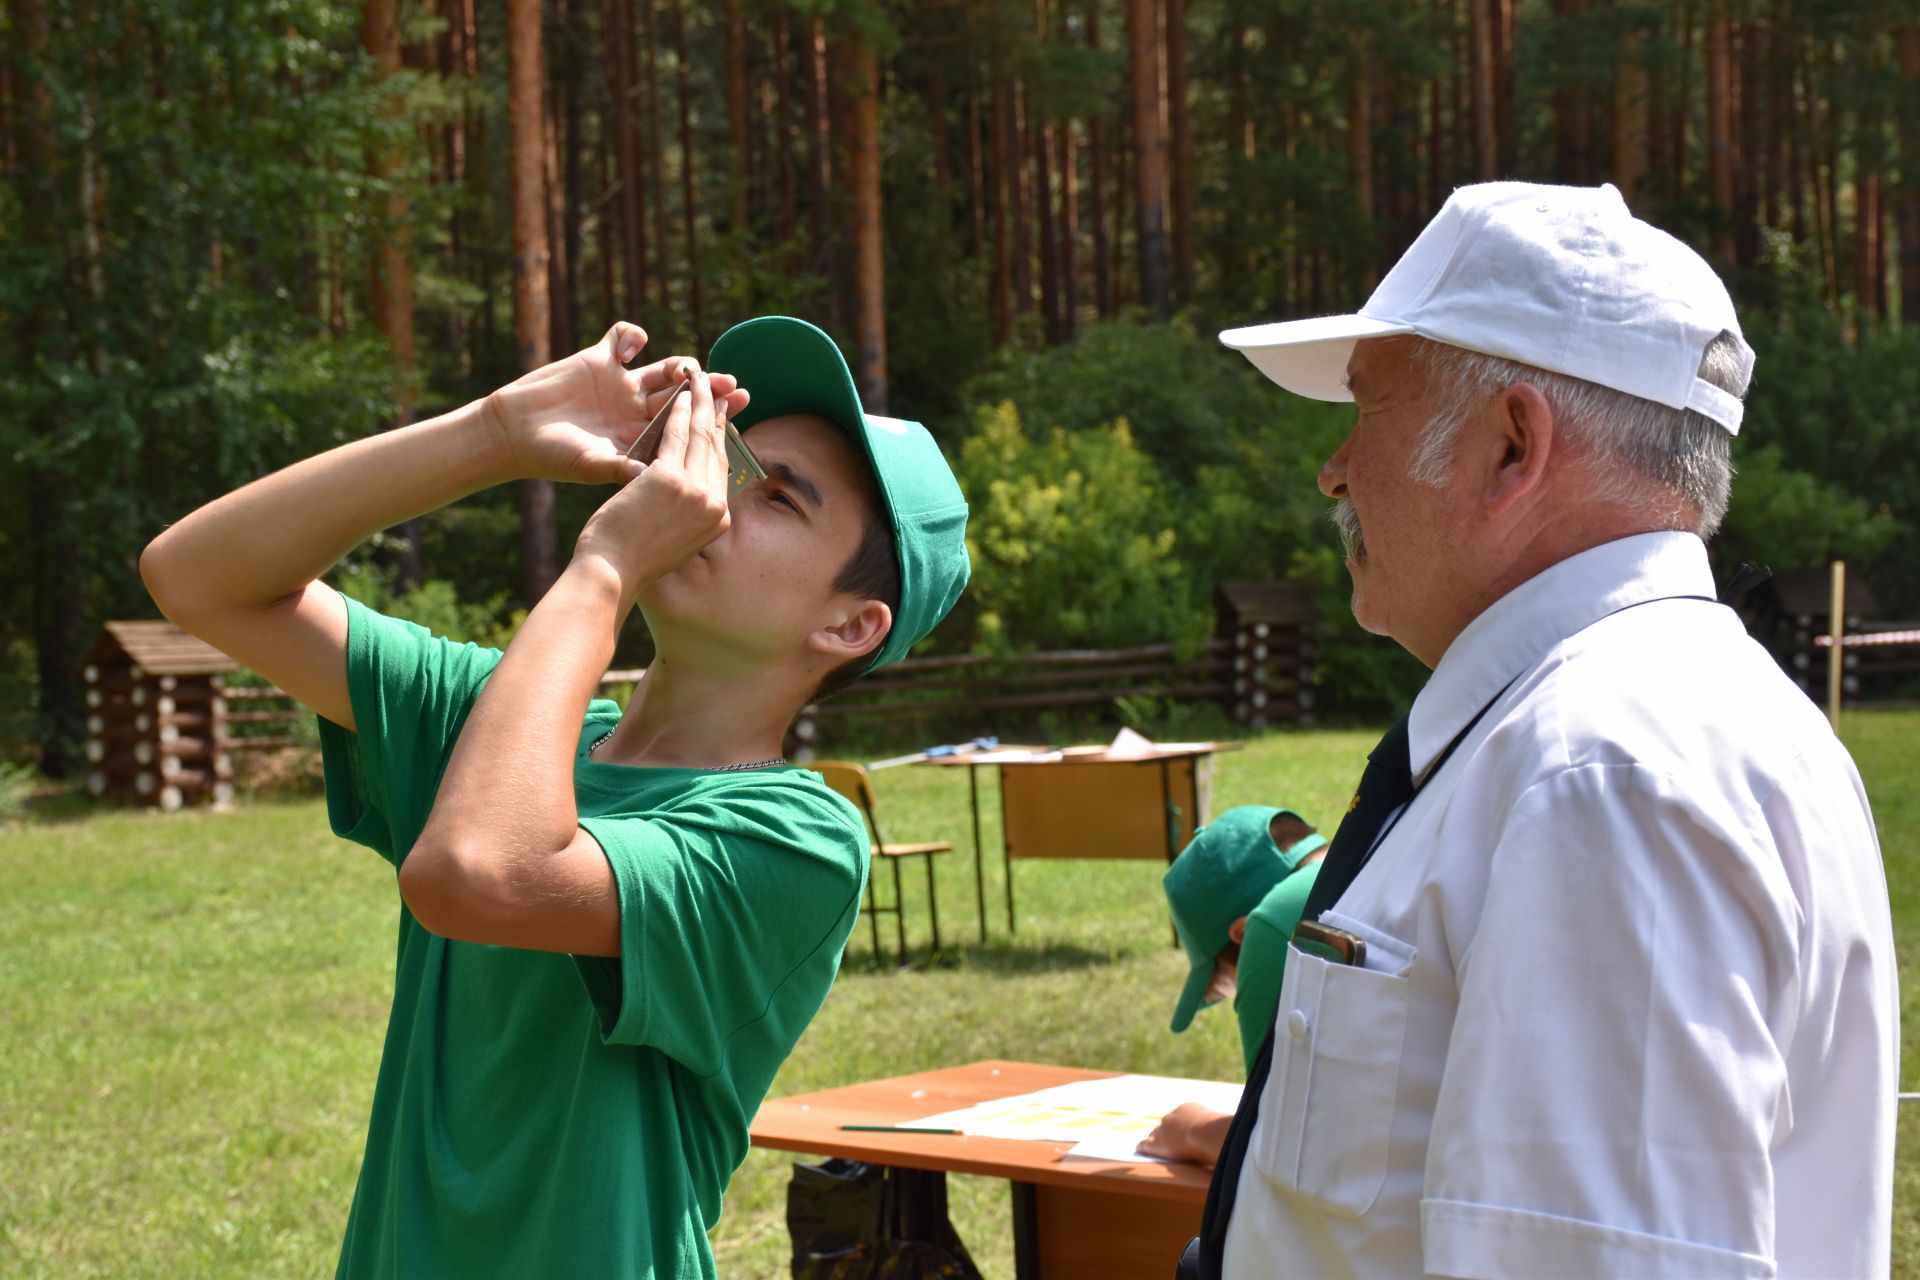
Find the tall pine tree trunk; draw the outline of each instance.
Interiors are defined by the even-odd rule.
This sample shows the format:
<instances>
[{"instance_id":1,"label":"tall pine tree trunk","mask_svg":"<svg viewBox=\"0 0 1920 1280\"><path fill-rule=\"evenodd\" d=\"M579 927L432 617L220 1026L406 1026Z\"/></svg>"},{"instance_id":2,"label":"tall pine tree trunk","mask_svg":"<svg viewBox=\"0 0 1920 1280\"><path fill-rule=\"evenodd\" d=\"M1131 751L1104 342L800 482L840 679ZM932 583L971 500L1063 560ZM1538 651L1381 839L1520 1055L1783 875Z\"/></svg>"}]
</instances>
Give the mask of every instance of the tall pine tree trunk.
<instances>
[{"instance_id":1,"label":"tall pine tree trunk","mask_svg":"<svg viewBox=\"0 0 1920 1280\"><path fill-rule=\"evenodd\" d=\"M1090 203L1089 213L1093 226L1093 241L1096 311L1101 318L1112 318L1116 309L1108 212L1109 153L1105 114L1097 108L1089 116L1088 133ZM1087 46L1097 52L1099 47L1099 0L1089 0L1086 12Z\"/></svg>"},{"instance_id":2,"label":"tall pine tree trunk","mask_svg":"<svg viewBox=\"0 0 1920 1280\"><path fill-rule=\"evenodd\" d=\"M1172 292L1183 303L1192 299L1195 264L1195 247L1193 219L1194 154L1190 120L1187 61L1186 0L1165 0L1165 79L1167 106Z\"/></svg>"},{"instance_id":3,"label":"tall pine tree trunk","mask_svg":"<svg viewBox=\"0 0 1920 1280\"><path fill-rule=\"evenodd\" d=\"M550 363L549 239L543 178L545 143L543 122L544 64L539 0L507 0L509 123L509 182L512 223L516 365L525 372ZM531 608L557 578L554 484L547 480L520 481L522 600Z\"/></svg>"},{"instance_id":4,"label":"tall pine tree trunk","mask_svg":"<svg viewBox=\"0 0 1920 1280\"><path fill-rule=\"evenodd\" d=\"M991 94L990 142L993 191L992 213L993 253L989 303L995 346L1004 345L1012 337L1013 313L1011 274L1011 178L1012 158L1007 142L1011 127L1010 91L1004 76L995 65Z\"/></svg>"},{"instance_id":5,"label":"tall pine tree trunk","mask_svg":"<svg viewBox=\"0 0 1920 1280\"><path fill-rule=\"evenodd\" d=\"M681 185L684 247L681 265L687 285L690 338L696 349L705 349L702 319L702 276L699 261L696 214L696 161L692 141L691 110L691 66L688 55L684 0L674 0L672 11L678 104Z\"/></svg>"},{"instance_id":6,"label":"tall pine tree trunk","mask_svg":"<svg viewBox=\"0 0 1920 1280\"><path fill-rule=\"evenodd\" d=\"M1716 228L1713 238L1714 253L1727 262L1734 258L1732 227L1736 215L1734 184L1734 146L1732 28L1724 0L1715 0L1708 20L1706 46L1707 94L1706 116L1709 193L1716 210Z\"/></svg>"},{"instance_id":7,"label":"tall pine tree trunk","mask_svg":"<svg viewBox=\"0 0 1920 1280\"><path fill-rule=\"evenodd\" d=\"M570 125L577 128L576 92L574 88L576 62L570 10L572 0L553 0L553 17L558 46L551 61L555 72L549 79L549 99L543 124L543 175L548 204L550 351L567 355L576 349L577 298L574 279L577 253L578 164L567 160L570 147L565 136Z\"/></svg>"},{"instance_id":8,"label":"tall pine tree trunk","mask_svg":"<svg viewBox=\"0 0 1920 1280\"><path fill-rule=\"evenodd\" d=\"M1060 316L1060 287L1058 275L1057 241L1054 223L1052 157L1053 126L1035 121L1030 123L1029 133L1033 151L1034 204L1038 225L1039 254L1041 270L1041 307L1046 338L1051 345L1063 342L1063 323Z\"/></svg>"},{"instance_id":9,"label":"tall pine tree trunk","mask_svg":"<svg viewBox=\"0 0 1920 1280\"><path fill-rule=\"evenodd\" d=\"M1514 0L1480 0L1491 5L1490 18L1496 167L1500 176L1510 175L1514 169L1516 153L1514 93Z\"/></svg>"},{"instance_id":10,"label":"tall pine tree trunk","mask_svg":"<svg viewBox=\"0 0 1920 1280\"><path fill-rule=\"evenodd\" d=\"M1071 340L1076 330L1079 304L1079 284L1077 262L1079 219L1077 183L1077 158L1072 121L1066 118L1055 127L1056 165L1060 178L1060 201L1058 266L1061 292L1060 314L1063 340Z\"/></svg>"},{"instance_id":11,"label":"tall pine tree trunk","mask_svg":"<svg viewBox=\"0 0 1920 1280\"><path fill-rule=\"evenodd\" d=\"M659 90L659 55L657 0L639 0L642 15L641 44L645 52L642 69L646 119L647 147L643 167L646 173L647 203L651 222L650 255L654 268L653 300L662 324L671 323L673 256L671 250L664 170L666 153L663 128L664 115Z\"/></svg>"},{"instance_id":12,"label":"tall pine tree trunk","mask_svg":"<svg viewBox=\"0 0 1920 1280\"><path fill-rule=\"evenodd\" d=\"M927 97L928 123L930 138L930 168L936 207L940 212L938 231L944 237L952 221L950 175L951 167L948 134L948 107L945 71L937 56L930 65Z\"/></svg>"},{"instance_id":13,"label":"tall pine tree trunk","mask_svg":"<svg viewBox=\"0 0 1920 1280\"><path fill-rule=\"evenodd\" d=\"M829 296L837 297L837 252L835 242L829 64L824 22L814 17L806 43L807 122L810 136L811 220L815 269L828 283Z\"/></svg>"},{"instance_id":14,"label":"tall pine tree trunk","mask_svg":"<svg viewBox=\"0 0 1920 1280\"><path fill-rule=\"evenodd\" d=\"M1170 312L1170 250L1167 217L1167 149L1162 123L1166 115L1156 0L1126 0L1131 61L1133 160L1136 194L1137 244L1142 302L1154 317L1165 318Z\"/></svg>"},{"instance_id":15,"label":"tall pine tree trunk","mask_svg":"<svg viewBox=\"0 0 1920 1280\"><path fill-rule=\"evenodd\" d=\"M1469 40L1473 154L1476 178L1480 181L1493 181L1499 172L1499 151L1496 127L1497 109L1496 86L1496 35L1491 7L1492 0L1467 0L1469 11Z\"/></svg>"},{"instance_id":16,"label":"tall pine tree trunk","mask_svg":"<svg viewBox=\"0 0 1920 1280\"><path fill-rule=\"evenodd\" d=\"M969 28L966 63L968 70L966 122L971 254L977 259L985 249L987 220L985 185L985 149L982 145L979 70L973 51Z\"/></svg>"},{"instance_id":17,"label":"tall pine tree trunk","mask_svg":"<svg viewBox=\"0 0 1920 1280\"><path fill-rule=\"evenodd\" d=\"M72 667L82 642L82 595L73 589L69 522L73 508L57 461L59 440L66 428L60 398L49 396L43 412L33 414L26 430L37 445L26 464L29 605L36 670L41 768L50 778L66 778L79 763L84 724L82 695ZM11 7L11 38L5 54L12 66L15 86L15 155L26 184L20 210L22 240L39 256L57 263L67 255L62 218L70 209L62 199L62 160L55 132L54 106L46 56L50 33L44 0L16 0ZM27 302L15 315L14 349L21 368L31 366L43 335L70 327L55 311L55 291L42 287L29 291Z\"/></svg>"},{"instance_id":18,"label":"tall pine tree trunk","mask_svg":"<svg viewBox=\"0 0 1920 1280\"><path fill-rule=\"evenodd\" d=\"M1012 214L1010 248L1014 304L1017 311L1024 311L1034 304L1032 249L1032 225L1028 163L1026 95L1024 85L1017 77L1010 83L1007 148Z\"/></svg>"},{"instance_id":19,"label":"tall pine tree trunk","mask_svg":"<svg viewBox=\"0 0 1920 1280\"><path fill-rule=\"evenodd\" d=\"M1348 77L1346 135L1348 170L1358 228L1363 235L1370 235L1377 212L1373 176L1373 154L1372 89L1369 72L1369 51L1363 37L1353 36L1350 42L1350 63ZM1371 254L1366 264L1367 287L1369 291L1376 278Z\"/></svg>"},{"instance_id":20,"label":"tall pine tree trunk","mask_svg":"<svg viewBox=\"0 0 1920 1280\"><path fill-rule=\"evenodd\" d=\"M645 197L640 169L634 54L634 34L631 0L604 0L604 44L613 158L618 192L612 211L619 235L606 238L620 246L623 292L619 309L622 315L643 322L648 310L648 275Z\"/></svg>"},{"instance_id":21,"label":"tall pine tree trunk","mask_svg":"<svg viewBox=\"0 0 1920 1280\"><path fill-rule=\"evenodd\" d=\"M409 203L405 193L388 186L402 181L406 158L396 142L377 143L368 156L369 178L377 195L377 236L371 256L368 293L373 322L387 341L393 355L396 378L394 389L395 413L391 428L408 426L414 419L416 364L412 262L410 252ZM368 0L363 11L362 42L377 82L387 80L401 68L401 49L397 0ZM396 528L389 560L397 588L406 589L419 583L425 575L417 521L408 520ZM405 103L401 93L383 95L380 111L389 124L404 119Z\"/></svg>"},{"instance_id":22,"label":"tall pine tree trunk","mask_svg":"<svg viewBox=\"0 0 1920 1280\"><path fill-rule=\"evenodd\" d=\"M748 171L750 142L748 110L746 32L745 18L740 0L723 0L724 48L724 79L730 150L726 171L728 177L732 226L737 234L748 227Z\"/></svg>"},{"instance_id":23,"label":"tall pine tree trunk","mask_svg":"<svg viewBox=\"0 0 1920 1280\"><path fill-rule=\"evenodd\" d=\"M851 204L850 228L853 253L856 382L865 408L871 413L888 414L887 362L884 277L883 213L879 125L881 78L877 53L866 34L855 30L849 36L846 54L848 99L846 153L848 158Z\"/></svg>"},{"instance_id":24,"label":"tall pine tree trunk","mask_svg":"<svg viewBox=\"0 0 1920 1280\"><path fill-rule=\"evenodd\" d=\"M1901 108L1897 124L1903 176L1898 201L1898 229L1900 249L1899 281L1902 326L1920 325L1920 25L1902 25L1896 36L1900 68Z\"/></svg>"},{"instance_id":25,"label":"tall pine tree trunk","mask_svg":"<svg viewBox=\"0 0 1920 1280\"><path fill-rule=\"evenodd\" d=\"M797 231L797 181L793 101L794 77L792 54L792 34L788 15L784 9L776 14L774 24L774 73L777 92L775 134L775 163L778 169L779 203L778 225L781 243L790 244Z\"/></svg>"},{"instance_id":26,"label":"tall pine tree trunk","mask_svg":"<svg viewBox=\"0 0 1920 1280\"><path fill-rule=\"evenodd\" d=\"M1612 180L1630 207L1634 204L1640 183L1647 170L1648 155L1647 102L1647 76L1641 59L1637 32L1629 30L1622 34L1615 69L1612 120Z\"/></svg>"}]
</instances>

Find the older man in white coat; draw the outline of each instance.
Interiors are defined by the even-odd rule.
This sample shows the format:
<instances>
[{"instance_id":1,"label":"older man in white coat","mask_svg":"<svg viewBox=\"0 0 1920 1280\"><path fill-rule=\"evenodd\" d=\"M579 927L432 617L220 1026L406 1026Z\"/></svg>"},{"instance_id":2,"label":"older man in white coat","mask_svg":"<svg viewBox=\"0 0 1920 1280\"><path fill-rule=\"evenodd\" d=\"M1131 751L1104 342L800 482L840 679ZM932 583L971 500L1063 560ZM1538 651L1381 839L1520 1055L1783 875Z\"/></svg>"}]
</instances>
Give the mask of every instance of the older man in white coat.
<instances>
[{"instance_id":1,"label":"older man in white coat","mask_svg":"<svg viewBox=\"0 0 1920 1280\"><path fill-rule=\"evenodd\" d=\"M1731 450L1753 361L1724 286L1681 242L1632 217L1617 191L1502 183L1458 190L1357 314L1234 330L1221 335L1280 385L1315 399L1355 401L1359 419L1319 478L1347 544L1355 617L1434 669L1408 715L1375 750L1290 954L1275 1025L1217 1169L1203 1228L1181 1269L1213 1276L1874 1276L1888 1271L1899 1010L1888 900L1874 826L1856 769L1822 717L1717 600L1704 543L1725 515Z\"/></svg>"}]
</instances>

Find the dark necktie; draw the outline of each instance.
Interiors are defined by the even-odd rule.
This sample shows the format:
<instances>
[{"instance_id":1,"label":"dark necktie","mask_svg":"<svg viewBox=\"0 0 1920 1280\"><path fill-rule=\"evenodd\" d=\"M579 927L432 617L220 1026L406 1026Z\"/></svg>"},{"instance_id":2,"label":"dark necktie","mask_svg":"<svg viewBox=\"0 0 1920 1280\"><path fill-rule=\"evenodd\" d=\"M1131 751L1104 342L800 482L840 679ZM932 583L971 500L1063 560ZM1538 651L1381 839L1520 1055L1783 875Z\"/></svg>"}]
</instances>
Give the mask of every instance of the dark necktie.
<instances>
[{"instance_id":1,"label":"dark necktie","mask_svg":"<svg viewBox=\"0 0 1920 1280\"><path fill-rule=\"evenodd\" d=\"M1333 905L1365 864L1390 817L1411 798L1415 790L1410 772L1407 717L1401 718L1372 750L1358 789L1324 859L1301 918L1318 919L1322 911ZM1211 1179L1200 1232L1179 1263L1179 1280L1221 1280L1225 1239L1248 1146L1258 1115L1258 1103L1271 1068L1275 1035L1271 1027L1252 1068L1227 1138Z\"/></svg>"}]
</instances>

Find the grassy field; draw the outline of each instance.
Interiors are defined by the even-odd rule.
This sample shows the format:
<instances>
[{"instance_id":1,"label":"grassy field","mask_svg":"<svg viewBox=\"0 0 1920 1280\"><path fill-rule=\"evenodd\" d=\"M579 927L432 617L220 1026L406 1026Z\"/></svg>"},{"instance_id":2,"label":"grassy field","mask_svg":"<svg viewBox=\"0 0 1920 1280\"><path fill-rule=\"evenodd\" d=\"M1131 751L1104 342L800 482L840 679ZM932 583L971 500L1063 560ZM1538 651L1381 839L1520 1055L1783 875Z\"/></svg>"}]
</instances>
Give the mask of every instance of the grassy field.
<instances>
[{"instance_id":1,"label":"grassy field","mask_svg":"<svg viewBox=\"0 0 1920 1280\"><path fill-rule=\"evenodd\" d=\"M391 874L375 856L329 836L319 801L245 806L233 814L65 816L0 829L0 1268L6 1277L305 1277L331 1274L357 1167L391 983L394 899ZM1232 1018L1215 1011L1178 1038L1164 1030L1183 964L1169 944L1153 865L1112 863L1023 864L1017 868L1020 932L1006 936L997 855L988 862L991 941L977 943L964 771L897 769L879 777L893 839L953 839L962 852L944 861L939 888L948 951L941 964L898 973L871 958L862 921L840 982L775 1084L776 1095L988 1056L1222 1078L1240 1070ZM1907 1026L1920 1025L1920 712L1855 713L1845 732L1873 795L1893 891ZM1372 733L1274 733L1219 761L1215 808L1255 801L1287 803L1331 826L1374 737ZM788 1274L783 1195L791 1157L755 1151L736 1177L714 1239L722 1276L773 1277ZM1002 1182L954 1178L954 1219L989 1277L1011 1276L1008 1199ZM1895 1275L1920 1279L1920 1114L1903 1115L1895 1214ZM1905 1040L1904 1087L1920 1088L1920 1030ZM909 878L909 924L924 943L924 908Z\"/></svg>"}]
</instances>

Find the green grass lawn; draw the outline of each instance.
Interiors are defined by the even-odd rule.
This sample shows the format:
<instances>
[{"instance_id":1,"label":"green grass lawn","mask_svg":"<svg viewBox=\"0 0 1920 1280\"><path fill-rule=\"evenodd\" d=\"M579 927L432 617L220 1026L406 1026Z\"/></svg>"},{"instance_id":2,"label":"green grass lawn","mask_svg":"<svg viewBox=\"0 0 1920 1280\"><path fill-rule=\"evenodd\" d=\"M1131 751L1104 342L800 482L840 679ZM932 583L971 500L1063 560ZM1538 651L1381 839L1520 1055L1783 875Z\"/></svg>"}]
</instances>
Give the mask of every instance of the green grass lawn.
<instances>
[{"instance_id":1,"label":"green grass lawn","mask_svg":"<svg viewBox=\"0 0 1920 1280\"><path fill-rule=\"evenodd\" d=\"M0 831L0 1275L26 1277L313 1276L331 1274L357 1167L391 984L394 896L391 874L375 855L330 837L319 801L251 805L229 815L116 813L35 822ZM1156 866L1144 863L1026 863L1017 867L1020 932L1006 936L994 803L986 803L991 941L977 943L964 770L897 769L879 776L892 839L950 839L961 849L940 867L944 963L900 973L873 961L861 921L839 983L774 1086L777 1095L991 1056L1229 1079L1240 1071L1232 1018L1215 1011L1178 1038L1164 1029L1184 965L1169 943ZM1845 731L1874 801L1891 881L1908 1026L1920 1009L1920 712L1854 713ZM1274 733L1219 761L1215 808L1256 801L1286 803L1331 827L1359 772L1372 732ZM787 1275L784 1193L791 1156L754 1152L736 1177L713 1241L725 1277ZM1004 1183L954 1178L953 1217L989 1278L1011 1276L1009 1206ZM1902 1114L1895 1228L1895 1274L1920 1280L1920 1114ZM1920 1089L1920 1032L1906 1039L1902 1081ZM924 903L908 875L910 937L925 945Z\"/></svg>"}]
</instances>

